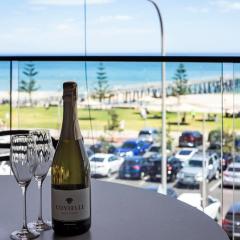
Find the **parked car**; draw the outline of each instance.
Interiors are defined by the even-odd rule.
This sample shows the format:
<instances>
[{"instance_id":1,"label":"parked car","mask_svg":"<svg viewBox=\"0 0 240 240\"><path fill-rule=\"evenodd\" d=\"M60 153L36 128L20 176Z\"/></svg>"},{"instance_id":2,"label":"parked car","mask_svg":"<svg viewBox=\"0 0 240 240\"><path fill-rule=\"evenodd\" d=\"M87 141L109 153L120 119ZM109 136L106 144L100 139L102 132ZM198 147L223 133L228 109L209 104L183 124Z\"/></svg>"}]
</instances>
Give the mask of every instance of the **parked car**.
<instances>
[{"instance_id":1,"label":"parked car","mask_svg":"<svg viewBox=\"0 0 240 240\"><path fill-rule=\"evenodd\" d=\"M240 155L238 154L235 155L235 160L234 158L235 162L239 162L240 164Z\"/></svg>"},{"instance_id":2,"label":"parked car","mask_svg":"<svg viewBox=\"0 0 240 240\"><path fill-rule=\"evenodd\" d=\"M224 170L226 170L227 166L232 162L233 158L232 154L229 152L223 152L222 161L219 161L219 171ZM220 160L221 156L221 143L217 143L217 142L215 143L210 143L210 144L207 150L208 153L214 153L218 154Z\"/></svg>"},{"instance_id":3,"label":"parked car","mask_svg":"<svg viewBox=\"0 0 240 240\"><path fill-rule=\"evenodd\" d=\"M159 130L158 130L155 128L145 128L141 130L140 131L138 135L138 139L145 141L147 141L152 142L152 143L160 140L160 134Z\"/></svg>"},{"instance_id":4,"label":"parked car","mask_svg":"<svg viewBox=\"0 0 240 240\"><path fill-rule=\"evenodd\" d=\"M220 217L221 209L221 204L219 200L210 196L208 196L207 201L207 205L204 209L204 213L208 215L208 216L216 221L218 221ZM177 199L190 205L196 208L201 211L203 211L201 194L199 193L184 193L180 195L179 196Z\"/></svg>"},{"instance_id":5,"label":"parked car","mask_svg":"<svg viewBox=\"0 0 240 240\"><path fill-rule=\"evenodd\" d=\"M119 157L112 154L98 153L95 154L90 157L90 159L91 175L94 176L111 176L112 174L113 173L118 171L123 161L123 159Z\"/></svg>"},{"instance_id":6,"label":"parked car","mask_svg":"<svg viewBox=\"0 0 240 240\"><path fill-rule=\"evenodd\" d=\"M238 152L240 149L240 136L236 136L235 141L235 147Z\"/></svg>"},{"instance_id":7,"label":"parked car","mask_svg":"<svg viewBox=\"0 0 240 240\"><path fill-rule=\"evenodd\" d=\"M99 142L97 143L96 143L92 145L90 145L89 149L94 153L114 153L116 151L116 147L113 145L106 142Z\"/></svg>"},{"instance_id":8,"label":"parked car","mask_svg":"<svg viewBox=\"0 0 240 240\"><path fill-rule=\"evenodd\" d=\"M188 160L191 159L191 158L194 154L198 152L198 149L196 148L182 148L184 149L180 149L175 155L175 157L179 159L181 162L183 167L186 163L187 165Z\"/></svg>"},{"instance_id":9,"label":"parked car","mask_svg":"<svg viewBox=\"0 0 240 240\"><path fill-rule=\"evenodd\" d=\"M92 156L94 153L90 148L86 147L85 148L88 158Z\"/></svg>"},{"instance_id":10,"label":"parked car","mask_svg":"<svg viewBox=\"0 0 240 240\"><path fill-rule=\"evenodd\" d=\"M203 137L201 133L197 131L186 131L182 133L182 134L179 138L179 147L194 147L201 146L203 142Z\"/></svg>"},{"instance_id":11,"label":"parked car","mask_svg":"<svg viewBox=\"0 0 240 240\"><path fill-rule=\"evenodd\" d=\"M209 154L211 155L206 154L207 167L205 172L206 176L203 176L203 154L201 153L196 153L188 162L188 164L181 169L177 176L178 183L179 185L183 185L198 186L201 181L205 178L208 180L212 180L214 178L218 179L219 177L219 169L218 171L219 161L218 156L215 154Z\"/></svg>"},{"instance_id":12,"label":"parked car","mask_svg":"<svg viewBox=\"0 0 240 240\"><path fill-rule=\"evenodd\" d=\"M239 239L240 235L240 202L237 202L232 205L227 212L222 222L222 227L225 231L229 237L230 238L234 238L232 237Z\"/></svg>"},{"instance_id":13,"label":"parked car","mask_svg":"<svg viewBox=\"0 0 240 240\"><path fill-rule=\"evenodd\" d=\"M143 157L139 156L136 156L132 157L126 157L124 161L121 165L119 171L119 178L123 179L127 178L132 179L141 179L145 176L146 172L146 167L144 164L145 160L146 161Z\"/></svg>"},{"instance_id":14,"label":"parked car","mask_svg":"<svg viewBox=\"0 0 240 240\"><path fill-rule=\"evenodd\" d=\"M154 155L157 154L161 154L162 149L159 143L154 143L156 144L152 144L146 151L143 156L145 159L149 159L150 158ZM171 151L168 149L166 149L167 156L168 155L170 155Z\"/></svg>"},{"instance_id":15,"label":"parked car","mask_svg":"<svg viewBox=\"0 0 240 240\"><path fill-rule=\"evenodd\" d=\"M151 144L152 143L136 139L132 139L134 140L128 140L123 143L121 147L116 149L115 154L116 154L122 157L129 156L139 156L144 154Z\"/></svg>"},{"instance_id":16,"label":"parked car","mask_svg":"<svg viewBox=\"0 0 240 240\"><path fill-rule=\"evenodd\" d=\"M221 171L222 168L224 172L225 169L226 170L230 163L231 164L233 160L233 158L232 153L227 152L223 152L223 157L221 162L220 160L219 170ZM219 158L221 157L221 154L218 155L220 155ZM221 167L221 163L222 161L222 165ZM237 157L236 158L237 160Z\"/></svg>"},{"instance_id":17,"label":"parked car","mask_svg":"<svg viewBox=\"0 0 240 240\"><path fill-rule=\"evenodd\" d=\"M158 193L159 193L163 194L161 188L159 192L159 187L155 185L149 185L144 188L144 189ZM173 198L177 198L178 196L176 192L173 188L169 187L167 187L167 196L169 196Z\"/></svg>"},{"instance_id":18,"label":"parked car","mask_svg":"<svg viewBox=\"0 0 240 240\"><path fill-rule=\"evenodd\" d=\"M240 162L234 162L236 163L231 163L223 174L223 186L232 186L234 185L239 187L240 185Z\"/></svg>"},{"instance_id":19,"label":"parked car","mask_svg":"<svg viewBox=\"0 0 240 240\"><path fill-rule=\"evenodd\" d=\"M154 181L161 178L161 164L162 158L160 154L157 154L151 157L146 164L147 166L147 173L152 181ZM174 181L176 178L177 173L178 173L182 166L181 165L181 161L178 159L172 156L173 157L168 157L167 162L167 177L168 181Z\"/></svg>"}]
</instances>

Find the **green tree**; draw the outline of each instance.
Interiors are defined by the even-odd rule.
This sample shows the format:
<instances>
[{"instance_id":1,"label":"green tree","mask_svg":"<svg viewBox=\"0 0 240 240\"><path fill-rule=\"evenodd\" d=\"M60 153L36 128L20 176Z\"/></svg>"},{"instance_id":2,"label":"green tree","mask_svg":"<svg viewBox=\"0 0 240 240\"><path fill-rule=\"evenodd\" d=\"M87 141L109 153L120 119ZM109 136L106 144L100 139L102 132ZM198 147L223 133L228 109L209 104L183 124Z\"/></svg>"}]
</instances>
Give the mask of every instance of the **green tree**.
<instances>
[{"instance_id":1,"label":"green tree","mask_svg":"<svg viewBox=\"0 0 240 240\"><path fill-rule=\"evenodd\" d=\"M35 70L35 65L32 63L28 63L27 65L26 63L24 69L22 73L29 79L27 80L21 80L20 84L19 91L28 93L29 97L29 101L31 106L32 106L32 92L36 91L40 88L36 86L36 82L35 78L38 73L39 72Z\"/></svg>"},{"instance_id":2,"label":"green tree","mask_svg":"<svg viewBox=\"0 0 240 240\"><path fill-rule=\"evenodd\" d=\"M185 68L184 64L180 63L177 69L176 70L175 74L173 78L175 80L173 90L173 95L175 96L184 95L188 93L188 87L187 70Z\"/></svg>"},{"instance_id":3,"label":"green tree","mask_svg":"<svg viewBox=\"0 0 240 240\"><path fill-rule=\"evenodd\" d=\"M119 128L119 116L115 110L113 109L112 109L108 111L108 113L110 117L110 121L108 123L108 129L110 130L114 130Z\"/></svg>"},{"instance_id":4,"label":"green tree","mask_svg":"<svg viewBox=\"0 0 240 240\"><path fill-rule=\"evenodd\" d=\"M93 97L98 99L100 103L105 99L108 98L110 99L113 95L110 90L110 87L108 83L107 72L106 74L105 68L102 62L100 62L97 73L97 85L94 89L94 92Z\"/></svg>"},{"instance_id":5,"label":"green tree","mask_svg":"<svg viewBox=\"0 0 240 240\"><path fill-rule=\"evenodd\" d=\"M220 153L221 147L220 149L221 145L223 148L223 152L232 152L234 149L234 139L236 138L235 133L222 132L221 129L217 129L209 132L208 139L208 140L211 146L212 144L220 146L219 147L219 149L215 149L218 150ZM222 141L222 145L221 143Z\"/></svg>"},{"instance_id":6,"label":"green tree","mask_svg":"<svg viewBox=\"0 0 240 240\"><path fill-rule=\"evenodd\" d=\"M178 105L182 104L181 103L181 95L184 95L188 93L188 85L187 72L185 68L184 64L180 63L177 69L176 70L175 74L173 78L173 80L175 80L173 88L173 95L177 97L178 101ZM182 119L181 123L184 124L186 123L186 113L184 113ZM178 113L178 125L180 120L179 112Z\"/></svg>"}]
</instances>

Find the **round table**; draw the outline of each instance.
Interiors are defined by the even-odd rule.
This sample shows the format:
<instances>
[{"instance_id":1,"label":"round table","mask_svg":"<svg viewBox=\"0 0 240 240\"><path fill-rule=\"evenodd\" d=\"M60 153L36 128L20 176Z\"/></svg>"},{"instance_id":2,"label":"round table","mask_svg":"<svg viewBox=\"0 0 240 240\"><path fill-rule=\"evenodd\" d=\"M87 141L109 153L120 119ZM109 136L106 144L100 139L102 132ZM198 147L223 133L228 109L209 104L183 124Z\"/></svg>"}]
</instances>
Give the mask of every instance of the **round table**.
<instances>
[{"instance_id":1,"label":"round table","mask_svg":"<svg viewBox=\"0 0 240 240\"><path fill-rule=\"evenodd\" d=\"M228 240L227 236L217 223L198 210L179 201L166 196L145 190L117 184L105 182L97 180L92 180L92 226L90 231L83 235L66 238L55 236L52 230L42 233L38 239L45 240L57 239L104 240L177 240ZM1 194L0 201L1 205L0 212L0 239L8 239L11 232L22 226L22 200L21 191L13 176L0 176L0 184ZM28 221L36 220L38 211L38 195L36 182L32 181L27 192L28 208ZM50 219L51 215L50 186L50 178L48 177L44 184L43 195L44 193L43 208L44 218Z\"/></svg>"}]
</instances>

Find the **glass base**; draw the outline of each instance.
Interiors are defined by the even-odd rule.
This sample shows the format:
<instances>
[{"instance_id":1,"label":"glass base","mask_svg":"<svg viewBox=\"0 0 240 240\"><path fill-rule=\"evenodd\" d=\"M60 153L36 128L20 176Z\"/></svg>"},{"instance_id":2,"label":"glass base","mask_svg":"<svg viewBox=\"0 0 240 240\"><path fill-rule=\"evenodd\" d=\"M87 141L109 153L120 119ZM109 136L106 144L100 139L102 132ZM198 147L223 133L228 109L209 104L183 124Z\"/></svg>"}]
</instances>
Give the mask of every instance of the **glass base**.
<instances>
[{"instance_id":1,"label":"glass base","mask_svg":"<svg viewBox=\"0 0 240 240\"><path fill-rule=\"evenodd\" d=\"M39 232L50 230L52 229L52 225L50 221L36 221L38 222L33 222L28 224L28 228L31 229L33 229Z\"/></svg>"},{"instance_id":2,"label":"glass base","mask_svg":"<svg viewBox=\"0 0 240 240\"><path fill-rule=\"evenodd\" d=\"M15 231L10 235L11 239L16 240L27 240L34 239L40 236L40 233L34 230L29 231L28 229L21 229L23 230Z\"/></svg>"}]
</instances>

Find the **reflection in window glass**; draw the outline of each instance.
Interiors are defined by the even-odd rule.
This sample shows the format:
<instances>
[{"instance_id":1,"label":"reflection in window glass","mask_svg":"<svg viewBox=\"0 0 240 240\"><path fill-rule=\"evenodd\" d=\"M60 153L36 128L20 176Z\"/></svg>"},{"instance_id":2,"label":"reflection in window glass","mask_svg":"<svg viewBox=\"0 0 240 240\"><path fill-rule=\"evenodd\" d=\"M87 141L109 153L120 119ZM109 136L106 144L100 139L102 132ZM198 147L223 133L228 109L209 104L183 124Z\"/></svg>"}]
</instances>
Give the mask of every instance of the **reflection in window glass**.
<instances>
[{"instance_id":1,"label":"reflection in window glass","mask_svg":"<svg viewBox=\"0 0 240 240\"><path fill-rule=\"evenodd\" d=\"M10 125L10 63L8 62L0 62L0 128L1 130L5 130L9 129Z\"/></svg>"},{"instance_id":2,"label":"reflection in window glass","mask_svg":"<svg viewBox=\"0 0 240 240\"><path fill-rule=\"evenodd\" d=\"M5 131L10 129L10 77L10 63L8 62L0 62L0 131ZM9 175L10 173L10 169L9 162L4 161L0 162L0 175ZM5 157L9 155L9 149L0 147L0 160L5 158ZM10 137L11 136L8 135L4 136L0 136L0 144L3 143L9 143L10 141Z\"/></svg>"}]
</instances>

